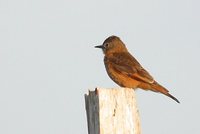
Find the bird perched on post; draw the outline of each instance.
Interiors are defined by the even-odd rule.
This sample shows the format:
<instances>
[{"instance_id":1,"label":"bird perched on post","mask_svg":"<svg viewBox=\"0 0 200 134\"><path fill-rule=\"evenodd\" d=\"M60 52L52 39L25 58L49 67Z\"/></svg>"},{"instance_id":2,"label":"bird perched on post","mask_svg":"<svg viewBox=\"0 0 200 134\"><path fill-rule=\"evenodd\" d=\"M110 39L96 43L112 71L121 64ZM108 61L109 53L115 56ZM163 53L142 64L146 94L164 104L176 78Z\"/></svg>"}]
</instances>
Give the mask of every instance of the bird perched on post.
<instances>
[{"instance_id":1,"label":"bird perched on post","mask_svg":"<svg viewBox=\"0 0 200 134\"><path fill-rule=\"evenodd\" d=\"M100 48L102 49L105 56L104 57L104 62L106 69L107 72L110 78L115 82L122 87L133 88L133 89L140 88L146 90L150 90L152 91L161 93L171 98L177 102L177 103L181 103L175 97L170 94L168 90L155 81L153 78L140 64L128 51L125 45L120 39L119 37L115 36L110 36L104 41L102 45L96 46L94 47L96 48Z\"/></svg>"}]
</instances>

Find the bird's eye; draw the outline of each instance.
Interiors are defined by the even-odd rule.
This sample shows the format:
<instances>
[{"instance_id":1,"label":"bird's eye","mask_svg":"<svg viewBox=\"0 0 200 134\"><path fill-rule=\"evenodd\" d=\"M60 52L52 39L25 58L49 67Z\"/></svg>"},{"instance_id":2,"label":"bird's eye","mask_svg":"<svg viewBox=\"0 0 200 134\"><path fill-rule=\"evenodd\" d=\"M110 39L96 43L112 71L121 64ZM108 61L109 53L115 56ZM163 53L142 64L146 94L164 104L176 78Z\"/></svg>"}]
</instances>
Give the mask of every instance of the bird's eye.
<instances>
[{"instance_id":1,"label":"bird's eye","mask_svg":"<svg viewBox=\"0 0 200 134\"><path fill-rule=\"evenodd\" d=\"M109 44L107 43L106 42L105 47L108 47Z\"/></svg>"}]
</instances>

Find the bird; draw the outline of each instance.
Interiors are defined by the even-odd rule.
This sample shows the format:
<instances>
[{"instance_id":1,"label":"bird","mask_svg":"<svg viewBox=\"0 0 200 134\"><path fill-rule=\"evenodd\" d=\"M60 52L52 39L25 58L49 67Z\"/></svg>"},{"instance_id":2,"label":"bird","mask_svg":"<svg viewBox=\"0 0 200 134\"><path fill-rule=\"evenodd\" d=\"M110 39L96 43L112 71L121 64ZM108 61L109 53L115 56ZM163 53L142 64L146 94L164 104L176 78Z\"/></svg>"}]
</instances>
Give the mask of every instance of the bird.
<instances>
[{"instance_id":1,"label":"bird","mask_svg":"<svg viewBox=\"0 0 200 134\"><path fill-rule=\"evenodd\" d=\"M145 70L141 65L129 52L125 45L120 38L114 35L112 35L105 39L105 40L102 45L95 46L95 48L99 48L103 50L104 56L104 62L107 73L112 80L120 86L122 87L135 89L139 88L147 91L149 90L155 92L161 93L169 97L174 100L178 103L180 103L178 99L171 95L168 90L157 82L150 74L150 73Z\"/></svg>"}]
</instances>

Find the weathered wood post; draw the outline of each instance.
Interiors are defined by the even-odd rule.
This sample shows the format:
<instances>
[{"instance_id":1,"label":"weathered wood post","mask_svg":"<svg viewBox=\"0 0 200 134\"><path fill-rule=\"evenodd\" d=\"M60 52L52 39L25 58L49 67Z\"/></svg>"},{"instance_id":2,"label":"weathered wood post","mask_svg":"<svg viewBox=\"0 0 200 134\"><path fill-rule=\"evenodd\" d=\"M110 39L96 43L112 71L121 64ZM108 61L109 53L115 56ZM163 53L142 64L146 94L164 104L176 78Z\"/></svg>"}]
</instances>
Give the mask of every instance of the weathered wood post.
<instances>
[{"instance_id":1,"label":"weathered wood post","mask_svg":"<svg viewBox=\"0 0 200 134\"><path fill-rule=\"evenodd\" d=\"M136 102L135 91L132 89L125 88L115 89L106 89L98 88L94 90L96 91L89 91L89 94L85 94L85 100L87 117L88 127L88 133L91 134L141 134L140 121L139 117L139 113Z\"/></svg>"}]
</instances>

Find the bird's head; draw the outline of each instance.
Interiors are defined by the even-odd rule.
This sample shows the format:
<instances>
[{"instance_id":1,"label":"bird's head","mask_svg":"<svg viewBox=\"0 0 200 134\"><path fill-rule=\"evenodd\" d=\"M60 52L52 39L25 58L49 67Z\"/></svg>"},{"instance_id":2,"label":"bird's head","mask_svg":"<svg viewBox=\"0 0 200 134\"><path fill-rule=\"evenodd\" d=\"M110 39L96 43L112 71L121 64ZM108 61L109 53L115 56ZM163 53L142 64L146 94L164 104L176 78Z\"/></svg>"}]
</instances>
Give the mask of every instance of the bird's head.
<instances>
[{"instance_id":1,"label":"bird's head","mask_svg":"<svg viewBox=\"0 0 200 134\"><path fill-rule=\"evenodd\" d=\"M96 46L94 47L96 48L100 48L102 49L104 54L107 54L121 52L127 52L127 49L125 45L120 39L119 37L115 36L111 36L109 37L104 41L102 45Z\"/></svg>"}]
</instances>

